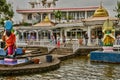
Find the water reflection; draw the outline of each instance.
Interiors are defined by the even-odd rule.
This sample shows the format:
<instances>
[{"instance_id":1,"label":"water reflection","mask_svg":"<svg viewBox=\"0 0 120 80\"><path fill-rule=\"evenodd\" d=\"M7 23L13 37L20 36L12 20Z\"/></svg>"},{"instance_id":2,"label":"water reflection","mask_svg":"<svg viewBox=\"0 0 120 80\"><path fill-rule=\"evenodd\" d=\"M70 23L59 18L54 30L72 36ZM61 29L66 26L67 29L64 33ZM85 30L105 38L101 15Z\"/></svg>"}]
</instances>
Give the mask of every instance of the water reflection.
<instances>
[{"instance_id":1,"label":"water reflection","mask_svg":"<svg viewBox=\"0 0 120 80\"><path fill-rule=\"evenodd\" d=\"M41 73L32 75L19 76L9 77L1 77L0 80L3 79L7 79L11 80L9 79L18 80L30 80L28 79L33 80L115 80L120 79L120 64L114 64L104 63L100 63L90 62L89 58L87 57L78 57L76 58L67 60L61 63L61 67L57 70L46 73L42 73L41 75Z\"/></svg>"}]
</instances>

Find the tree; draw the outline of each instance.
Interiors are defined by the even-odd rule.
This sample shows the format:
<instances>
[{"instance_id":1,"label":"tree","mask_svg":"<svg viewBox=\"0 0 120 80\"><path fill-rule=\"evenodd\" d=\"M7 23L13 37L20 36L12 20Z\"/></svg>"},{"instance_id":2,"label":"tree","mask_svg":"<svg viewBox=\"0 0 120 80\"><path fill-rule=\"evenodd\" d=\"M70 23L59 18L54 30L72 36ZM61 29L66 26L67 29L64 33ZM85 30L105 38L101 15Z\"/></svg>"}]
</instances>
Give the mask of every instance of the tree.
<instances>
[{"instance_id":1,"label":"tree","mask_svg":"<svg viewBox=\"0 0 120 80\"><path fill-rule=\"evenodd\" d=\"M57 19L58 19L60 23L62 16L62 12L58 10L59 11L55 11L53 12L56 20Z\"/></svg>"},{"instance_id":2,"label":"tree","mask_svg":"<svg viewBox=\"0 0 120 80\"><path fill-rule=\"evenodd\" d=\"M6 20L6 18L12 18L14 15L13 9L11 5L12 4L7 3L6 0L0 0L0 15L4 16L0 19L0 24L3 25L4 24L4 20Z\"/></svg>"},{"instance_id":3,"label":"tree","mask_svg":"<svg viewBox=\"0 0 120 80\"><path fill-rule=\"evenodd\" d=\"M116 6L114 11L118 12L117 13L116 17L120 18L120 1L117 1L117 8Z\"/></svg>"},{"instance_id":4,"label":"tree","mask_svg":"<svg viewBox=\"0 0 120 80\"><path fill-rule=\"evenodd\" d=\"M73 19L73 16L69 15L67 16L66 14L65 18L67 21L68 22Z\"/></svg>"}]
</instances>

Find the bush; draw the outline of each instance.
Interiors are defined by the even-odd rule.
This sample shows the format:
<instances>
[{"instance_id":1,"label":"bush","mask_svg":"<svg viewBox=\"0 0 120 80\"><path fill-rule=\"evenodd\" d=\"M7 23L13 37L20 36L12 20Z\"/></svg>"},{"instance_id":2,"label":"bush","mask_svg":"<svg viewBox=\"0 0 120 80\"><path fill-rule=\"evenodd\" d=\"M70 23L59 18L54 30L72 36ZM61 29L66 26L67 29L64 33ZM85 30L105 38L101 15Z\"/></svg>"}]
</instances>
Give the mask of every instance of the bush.
<instances>
[{"instance_id":1,"label":"bush","mask_svg":"<svg viewBox=\"0 0 120 80\"><path fill-rule=\"evenodd\" d=\"M22 25L25 26L31 26L32 24L31 23L23 22Z\"/></svg>"}]
</instances>

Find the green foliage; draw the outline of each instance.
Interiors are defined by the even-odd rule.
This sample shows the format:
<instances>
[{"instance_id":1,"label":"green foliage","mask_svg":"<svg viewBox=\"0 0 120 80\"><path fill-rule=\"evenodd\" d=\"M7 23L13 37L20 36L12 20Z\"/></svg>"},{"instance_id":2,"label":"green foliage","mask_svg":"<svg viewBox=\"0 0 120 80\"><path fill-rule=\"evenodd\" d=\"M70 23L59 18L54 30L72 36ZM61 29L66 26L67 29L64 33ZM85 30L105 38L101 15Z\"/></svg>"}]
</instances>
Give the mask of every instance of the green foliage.
<instances>
[{"instance_id":1,"label":"green foliage","mask_svg":"<svg viewBox=\"0 0 120 80\"><path fill-rule=\"evenodd\" d=\"M4 22L5 20L6 19L2 18L0 20L0 26L4 26Z\"/></svg>"},{"instance_id":2,"label":"green foliage","mask_svg":"<svg viewBox=\"0 0 120 80\"><path fill-rule=\"evenodd\" d=\"M4 20L7 20L6 19L6 17L12 18L14 15L13 9L10 3L9 5L6 1L7 0L0 0L0 15L1 13L4 17L4 19L2 17L0 20L0 25L3 25L4 24Z\"/></svg>"},{"instance_id":3,"label":"green foliage","mask_svg":"<svg viewBox=\"0 0 120 80\"><path fill-rule=\"evenodd\" d=\"M65 18L67 21L68 23L70 19L71 21L73 18L73 16L69 15L67 16L66 14Z\"/></svg>"},{"instance_id":4,"label":"green foliage","mask_svg":"<svg viewBox=\"0 0 120 80\"><path fill-rule=\"evenodd\" d=\"M33 24L25 22L24 22L20 25L27 26L31 26Z\"/></svg>"},{"instance_id":5,"label":"green foliage","mask_svg":"<svg viewBox=\"0 0 120 80\"><path fill-rule=\"evenodd\" d=\"M58 10L59 11L53 11L55 18L57 18L59 21L59 23L62 17L62 12Z\"/></svg>"},{"instance_id":6,"label":"green foliage","mask_svg":"<svg viewBox=\"0 0 120 80\"><path fill-rule=\"evenodd\" d=\"M117 1L117 7L115 7L115 10L117 13L116 17L120 18L120 1Z\"/></svg>"}]
</instances>

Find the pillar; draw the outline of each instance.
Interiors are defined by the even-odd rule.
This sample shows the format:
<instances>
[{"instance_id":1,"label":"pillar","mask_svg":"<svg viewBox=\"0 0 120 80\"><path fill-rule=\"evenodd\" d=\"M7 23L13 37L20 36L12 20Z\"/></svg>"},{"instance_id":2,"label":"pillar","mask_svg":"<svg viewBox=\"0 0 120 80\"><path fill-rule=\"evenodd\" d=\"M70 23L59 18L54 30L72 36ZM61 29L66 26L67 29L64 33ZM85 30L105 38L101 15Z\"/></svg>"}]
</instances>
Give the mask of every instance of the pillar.
<instances>
[{"instance_id":1,"label":"pillar","mask_svg":"<svg viewBox=\"0 0 120 80\"><path fill-rule=\"evenodd\" d=\"M51 21L51 15L52 14L48 13L48 17Z\"/></svg>"},{"instance_id":2,"label":"pillar","mask_svg":"<svg viewBox=\"0 0 120 80\"><path fill-rule=\"evenodd\" d=\"M75 14L75 20L77 20L77 12L73 13Z\"/></svg>"},{"instance_id":3,"label":"pillar","mask_svg":"<svg viewBox=\"0 0 120 80\"><path fill-rule=\"evenodd\" d=\"M60 32L60 38L62 41L62 35L63 37L62 33L63 29L61 29Z\"/></svg>"},{"instance_id":4,"label":"pillar","mask_svg":"<svg viewBox=\"0 0 120 80\"><path fill-rule=\"evenodd\" d=\"M43 21L43 14L41 12L41 21Z\"/></svg>"},{"instance_id":5,"label":"pillar","mask_svg":"<svg viewBox=\"0 0 120 80\"><path fill-rule=\"evenodd\" d=\"M88 40L88 44L86 45L91 46L91 26L88 26L88 38L89 36Z\"/></svg>"},{"instance_id":6,"label":"pillar","mask_svg":"<svg viewBox=\"0 0 120 80\"><path fill-rule=\"evenodd\" d=\"M22 42L24 39L24 33L23 35L24 32L23 31L21 32L22 36Z\"/></svg>"},{"instance_id":7,"label":"pillar","mask_svg":"<svg viewBox=\"0 0 120 80\"><path fill-rule=\"evenodd\" d=\"M67 40L67 32L65 28L64 33L64 34Z\"/></svg>"},{"instance_id":8,"label":"pillar","mask_svg":"<svg viewBox=\"0 0 120 80\"><path fill-rule=\"evenodd\" d=\"M36 34L36 40L38 41L39 40L38 31L39 30L35 30Z\"/></svg>"},{"instance_id":9,"label":"pillar","mask_svg":"<svg viewBox=\"0 0 120 80\"><path fill-rule=\"evenodd\" d=\"M67 23L69 21L69 17L68 19L69 15L69 13L68 10L66 14L67 18Z\"/></svg>"},{"instance_id":10,"label":"pillar","mask_svg":"<svg viewBox=\"0 0 120 80\"><path fill-rule=\"evenodd\" d=\"M77 29L75 32L75 38L77 41Z\"/></svg>"},{"instance_id":11,"label":"pillar","mask_svg":"<svg viewBox=\"0 0 120 80\"><path fill-rule=\"evenodd\" d=\"M87 11L85 11L85 20L87 17Z\"/></svg>"}]
</instances>

